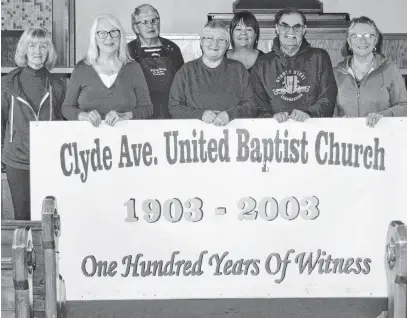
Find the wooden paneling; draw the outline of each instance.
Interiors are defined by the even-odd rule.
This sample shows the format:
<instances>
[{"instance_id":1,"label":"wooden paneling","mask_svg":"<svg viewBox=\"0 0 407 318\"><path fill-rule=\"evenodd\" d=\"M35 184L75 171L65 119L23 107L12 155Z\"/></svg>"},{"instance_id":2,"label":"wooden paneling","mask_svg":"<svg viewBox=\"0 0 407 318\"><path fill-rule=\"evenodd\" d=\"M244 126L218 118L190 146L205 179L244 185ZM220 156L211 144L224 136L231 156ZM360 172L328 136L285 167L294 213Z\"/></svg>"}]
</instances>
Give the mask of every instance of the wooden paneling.
<instances>
[{"instance_id":1,"label":"wooden paneling","mask_svg":"<svg viewBox=\"0 0 407 318\"><path fill-rule=\"evenodd\" d=\"M276 0L272 1L268 0L238 0L233 3L233 12L245 10L253 11L270 12L276 11L282 9L286 7L295 7L300 8L305 12L323 12L323 7L322 3L318 0Z\"/></svg>"},{"instance_id":2,"label":"wooden paneling","mask_svg":"<svg viewBox=\"0 0 407 318\"><path fill-rule=\"evenodd\" d=\"M10 31L2 30L1 33L1 66L15 66L14 58L17 45L20 37L23 32L22 30L16 30Z\"/></svg>"},{"instance_id":3,"label":"wooden paneling","mask_svg":"<svg viewBox=\"0 0 407 318\"><path fill-rule=\"evenodd\" d=\"M15 312L15 296L13 278L13 265L11 257L10 258L6 258L2 256L1 269L1 286L2 290L1 295L1 317L14 317L15 315L14 310Z\"/></svg>"},{"instance_id":4,"label":"wooden paneling","mask_svg":"<svg viewBox=\"0 0 407 318\"><path fill-rule=\"evenodd\" d=\"M384 55L388 57L399 66L400 69L407 69L407 32L402 34L384 34L383 38L382 51Z\"/></svg>"},{"instance_id":5,"label":"wooden paneling","mask_svg":"<svg viewBox=\"0 0 407 318\"><path fill-rule=\"evenodd\" d=\"M67 67L74 66L75 56L75 40L74 36L75 32L75 16L74 12L75 4L75 0L53 0L53 19L52 23L53 35L53 41L58 57L57 66L62 67Z\"/></svg>"},{"instance_id":6,"label":"wooden paneling","mask_svg":"<svg viewBox=\"0 0 407 318\"><path fill-rule=\"evenodd\" d=\"M329 14L322 14L324 15L316 14L305 14L307 22L307 27L310 29L334 29L338 30L347 28L349 24L349 14L345 13L335 13ZM265 28L275 28L275 12L267 13L263 13L268 10L259 10L259 12L252 10L250 12L254 13L259 24L261 31ZM232 13L209 13L207 16L208 21L215 20L222 21L228 26L233 18L234 14Z\"/></svg>"},{"instance_id":7,"label":"wooden paneling","mask_svg":"<svg viewBox=\"0 0 407 318\"><path fill-rule=\"evenodd\" d=\"M326 29L317 31L313 30L309 30L306 34L306 38L312 46L322 48L327 50L331 58L333 66L334 66L344 59L343 50L346 43L345 40L346 33L342 31ZM407 33L403 34L383 34L383 41L382 50L386 57L396 63L403 74L407 76ZM199 35L185 34L163 34L162 36L175 42L180 48L185 61L189 61L197 58L201 56L200 41ZM261 34L258 46L259 49L266 53L272 50L272 42L275 36L275 29L267 29ZM125 37L129 41L135 38L135 34L129 34Z\"/></svg>"},{"instance_id":8,"label":"wooden paneling","mask_svg":"<svg viewBox=\"0 0 407 318\"><path fill-rule=\"evenodd\" d=\"M165 300L124 300L90 301L68 301L68 317L83 318L111 318L115 317L128 318L251 318L377 318L381 312L387 308L387 298L308 298L278 299L271 299L241 299Z\"/></svg>"},{"instance_id":9,"label":"wooden paneling","mask_svg":"<svg viewBox=\"0 0 407 318\"><path fill-rule=\"evenodd\" d=\"M34 312L43 313L45 309L45 285L44 252L42 245L42 225L41 221L2 221L1 238L1 248L2 258L12 258L12 249L14 230L19 227L26 226L30 226L33 245L35 250L36 260L36 268L33 273L33 298ZM7 291L13 289L13 282L11 279L11 286L6 285L9 283L6 279L3 283L3 269L2 271L2 297L7 294ZM14 302L9 304L10 308L7 307L7 310L13 310ZM2 303L2 309L5 308Z\"/></svg>"},{"instance_id":10,"label":"wooden paneling","mask_svg":"<svg viewBox=\"0 0 407 318\"><path fill-rule=\"evenodd\" d=\"M6 173L2 173L1 176L1 191L2 195L1 206L1 220L13 220L14 218L14 209L13 205L9 186L7 178Z\"/></svg>"}]
</instances>

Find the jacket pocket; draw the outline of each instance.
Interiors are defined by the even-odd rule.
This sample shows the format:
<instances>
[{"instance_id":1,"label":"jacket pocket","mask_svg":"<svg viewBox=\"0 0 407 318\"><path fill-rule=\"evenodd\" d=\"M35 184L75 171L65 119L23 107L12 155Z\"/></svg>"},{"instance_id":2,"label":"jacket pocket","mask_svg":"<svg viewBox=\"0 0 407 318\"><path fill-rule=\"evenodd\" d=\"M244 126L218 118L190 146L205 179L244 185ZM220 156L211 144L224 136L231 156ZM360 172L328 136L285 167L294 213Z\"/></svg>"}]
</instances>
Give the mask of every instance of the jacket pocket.
<instances>
[{"instance_id":1,"label":"jacket pocket","mask_svg":"<svg viewBox=\"0 0 407 318\"><path fill-rule=\"evenodd\" d=\"M30 155L29 152L30 152L29 145L29 131L17 131L15 130L13 134L13 138L12 142L11 149L16 159L21 160L19 161L29 162Z\"/></svg>"}]
</instances>

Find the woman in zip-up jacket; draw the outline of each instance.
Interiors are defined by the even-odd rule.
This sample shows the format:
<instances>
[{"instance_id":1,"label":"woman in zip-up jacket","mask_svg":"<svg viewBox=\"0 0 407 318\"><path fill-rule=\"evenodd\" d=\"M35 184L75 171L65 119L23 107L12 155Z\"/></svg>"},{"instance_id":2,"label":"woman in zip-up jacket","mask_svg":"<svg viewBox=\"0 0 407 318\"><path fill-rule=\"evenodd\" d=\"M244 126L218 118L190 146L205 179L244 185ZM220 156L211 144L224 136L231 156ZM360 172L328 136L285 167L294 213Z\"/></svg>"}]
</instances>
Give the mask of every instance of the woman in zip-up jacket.
<instances>
[{"instance_id":1,"label":"woman in zip-up jacket","mask_svg":"<svg viewBox=\"0 0 407 318\"><path fill-rule=\"evenodd\" d=\"M2 78L1 89L1 104L2 112L1 121L2 153L2 162L5 168L12 198L16 220L31 220L30 201L30 172L29 125L31 121L41 121L62 120L61 107L64 98L65 90L63 82L53 77L48 69L52 69L56 62L57 58L50 34L44 28L30 28L22 34L18 43L15 55L15 62L18 67Z\"/></svg>"},{"instance_id":2,"label":"woman in zip-up jacket","mask_svg":"<svg viewBox=\"0 0 407 318\"><path fill-rule=\"evenodd\" d=\"M339 117L366 117L366 125L372 127L383 117L403 117L407 116L407 93L404 81L396 65L386 58L378 53L378 46L380 33L374 21L366 17L353 18L347 32L347 41L348 51L354 53L349 55L333 69L338 88L338 92L334 116Z\"/></svg>"}]
</instances>

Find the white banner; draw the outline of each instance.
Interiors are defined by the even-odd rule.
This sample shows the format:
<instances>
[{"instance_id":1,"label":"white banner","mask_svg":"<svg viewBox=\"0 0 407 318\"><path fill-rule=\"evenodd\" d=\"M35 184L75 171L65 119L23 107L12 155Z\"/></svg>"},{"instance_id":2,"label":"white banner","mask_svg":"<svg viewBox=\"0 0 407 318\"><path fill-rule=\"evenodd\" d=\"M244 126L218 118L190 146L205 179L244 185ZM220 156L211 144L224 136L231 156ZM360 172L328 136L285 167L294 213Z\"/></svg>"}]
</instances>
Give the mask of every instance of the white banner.
<instances>
[{"instance_id":1,"label":"white banner","mask_svg":"<svg viewBox=\"0 0 407 318\"><path fill-rule=\"evenodd\" d=\"M403 201L407 196L407 125L405 119L383 118L374 129L365 126L365 119L311 119L301 123L290 121L281 125L272 119L236 120L221 129L196 120L138 121L119 122L114 128L104 125L96 128L87 122L39 122L31 125L31 186L33 220L40 219L42 201L48 194L56 197L62 225L60 244L60 271L66 282L68 300L210 298L331 297L387 297L384 258L387 228L392 219L406 222L407 211Z\"/></svg>"}]
</instances>

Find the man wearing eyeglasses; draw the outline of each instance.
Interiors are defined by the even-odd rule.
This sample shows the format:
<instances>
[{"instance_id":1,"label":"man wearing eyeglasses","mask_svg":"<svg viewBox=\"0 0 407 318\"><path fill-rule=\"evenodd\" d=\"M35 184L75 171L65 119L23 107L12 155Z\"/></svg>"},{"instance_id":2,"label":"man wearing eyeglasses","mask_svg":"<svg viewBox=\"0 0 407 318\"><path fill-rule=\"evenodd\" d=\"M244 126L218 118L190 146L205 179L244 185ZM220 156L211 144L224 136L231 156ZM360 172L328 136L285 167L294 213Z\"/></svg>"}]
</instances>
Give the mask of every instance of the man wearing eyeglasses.
<instances>
[{"instance_id":1,"label":"man wearing eyeglasses","mask_svg":"<svg viewBox=\"0 0 407 318\"><path fill-rule=\"evenodd\" d=\"M337 88L329 55L325 50L311 47L304 37L306 30L306 18L302 12L294 8L286 8L276 13L275 18L277 36L274 40L272 51L259 58L251 74L252 83L254 90L257 109L257 117L272 117L279 122L284 122L290 118L301 122L312 117L333 117L335 102L337 94Z\"/></svg>"},{"instance_id":2,"label":"man wearing eyeglasses","mask_svg":"<svg viewBox=\"0 0 407 318\"><path fill-rule=\"evenodd\" d=\"M141 64L149 89L151 100L154 106L154 113L152 118L159 119L166 119L170 118L168 110L168 101L169 91L174 77L179 68L184 64L184 61L179 47L173 42L160 36L160 17L158 11L152 6L147 3L136 8L131 16L133 30L138 36L136 39L128 43L129 52L132 58Z\"/></svg>"}]
</instances>

